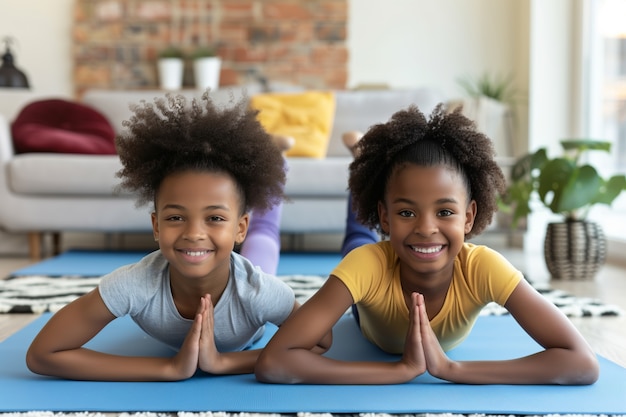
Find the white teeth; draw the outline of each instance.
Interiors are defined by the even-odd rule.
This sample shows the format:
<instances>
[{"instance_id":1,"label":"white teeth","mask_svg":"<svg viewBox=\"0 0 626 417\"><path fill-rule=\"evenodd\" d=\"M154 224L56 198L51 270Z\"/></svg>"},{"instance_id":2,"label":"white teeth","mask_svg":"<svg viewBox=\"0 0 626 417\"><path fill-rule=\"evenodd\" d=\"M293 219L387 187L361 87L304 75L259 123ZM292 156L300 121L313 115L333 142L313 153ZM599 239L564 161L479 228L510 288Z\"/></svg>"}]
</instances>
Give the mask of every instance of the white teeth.
<instances>
[{"instance_id":1,"label":"white teeth","mask_svg":"<svg viewBox=\"0 0 626 417\"><path fill-rule=\"evenodd\" d=\"M205 251L195 251L193 252L185 251L185 254L189 256L201 256L205 254L207 252Z\"/></svg>"},{"instance_id":2,"label":"white teeth","mask_svg":"<svg viewBox=\"0 0 626 417\"><path fill-rule=\"evenodd\" d=\"M416 252L427 254L430 254L438 252L442 249L442 245L440 245L438 246L426 248L416 247L412 247L412 249Z\"/></svg>"}]
</instances>

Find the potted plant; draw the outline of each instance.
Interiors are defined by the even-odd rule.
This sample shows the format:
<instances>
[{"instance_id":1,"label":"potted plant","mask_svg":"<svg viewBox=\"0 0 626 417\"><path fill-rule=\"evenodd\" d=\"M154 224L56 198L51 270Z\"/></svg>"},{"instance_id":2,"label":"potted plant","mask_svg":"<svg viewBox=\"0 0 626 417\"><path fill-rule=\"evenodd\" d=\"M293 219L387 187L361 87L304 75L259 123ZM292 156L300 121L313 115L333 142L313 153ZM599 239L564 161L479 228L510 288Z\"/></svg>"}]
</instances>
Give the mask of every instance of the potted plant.
<instances>
[{"instance_id":1,"label":"potted plant","mask_svg":"<svg viewBox=\"0 0 626 417\"><path fill-rule=\"evenodd\" d=\"M615 175L607 179L601 177L593 166L583 161L582 156L589 151L601 151L610 152L611 142L586 139L561 140L564 155L554 158L549 158L545 147L525 155L517 160L512 169L510 182L506 191L501 197L501 207L513 213L513 228L518 221L532 212L531 201L535 197L553 213L562 216L563 221L548 223L544 245L544 255L547 267L553 278L562 279L592 279L605 260L606 242L603 231L599 224L587 220L588 211L596 204L610 205L626 188L626 175Z\"/></svg>"},{"instance_id":2,"label":"potted plant","mask_svg":"<svg viewBox=\"0 0 626 417\"><path fill-rule=\"evenodd\" d=\"M475 79L467 77L458 79L457 82L470 97L477 99L484 97L512 106L515 104L517 92L513 87L513 76L502 76L486 72Z\"/></svg>"},{"instance_id":3,"label":"potted plant","mask_svg":"<svg viewBox=\"0 0 626 417\"><path fill-rule=\"evenodd\" d=\"M510 156L514 155L515 117L516 103L522 98L515 86L513 75L506 76L495 73L484 72L481 76L473 77L468 76L457 79L457 83L468 97L449 102L451 108L462 106L464 115L476 122L478 129L482 131L493 140L496 151L499 156Z\"/></svg>"},{"instance_id":4,"label":"potted plant","mask_svg":"<svg viewBox=\"0 0 626 417\"><path fill-rule=\"evenodd\" d=\"M159 84L160 88L167 90L178 90L182 89L184 64L184 55L181 49L175 46L170 46L159 52L158 59L158 68Z\"/></svg>"},{"instance_id":5,"label":"potted plant","mask_svg":"<svg viewBox=\"0 0 626 417\"><path fill-rule=\"evenodd\" d=\"M217 89L219 85L221 66L221 58L217 56L215 49L207 46L202 46L193 51L191 57L193 61L194 74L195 84L198 89L204 90L208 88L212 90Z\"/></svg>"}]
</instances>

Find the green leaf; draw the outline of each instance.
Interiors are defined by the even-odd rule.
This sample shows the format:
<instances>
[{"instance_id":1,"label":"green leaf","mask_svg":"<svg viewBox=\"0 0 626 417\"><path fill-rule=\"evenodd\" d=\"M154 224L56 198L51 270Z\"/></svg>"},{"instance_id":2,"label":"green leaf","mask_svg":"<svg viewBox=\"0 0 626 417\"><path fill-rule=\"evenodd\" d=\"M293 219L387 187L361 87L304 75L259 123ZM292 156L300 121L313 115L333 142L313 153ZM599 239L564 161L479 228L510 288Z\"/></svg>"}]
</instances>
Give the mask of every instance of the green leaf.
<instances>
[{"instance_id":1,"label":"green leaf","mask_svg":"<svg viewBox=\"0 0 626 417\"><path fill-rule=\"evenodd\" d=\"M574 174L576 167L572 161L564 158L557 158L547 162L543 167L539 176L538 194L543 202L547 206L555 213L561 212L558 208L562 193L570 179Z\"/></svg>"},{"instance_id":2,"label":"green leaf","mask_svg":"<svg viewBox=\"0 0 626 417\"><path fill-rule=\"evenodd\" d=\"M533 154L527 154L522 157L518 159L512 168L511 173L511 178L513 182L517 182L530 175L531 169L531 163L533 158Z\"/></svg>"},{"instance_id":3,"label":"green leaf","mask_svg":"<svg viewBox=\"0 0 626 417\"><path fill-rule=\"evenodd\" d=\"M512 226L515 227L519 219L528 215L531 211L529 202L532 191L533 193L533 188L530 183L522 182L512 183L505 194L500 197L500 204L507 207L502 211L513 212L513 222Z\"/></svg>"},{"instance_id":4,"label":"green leaf","mask_svg":"<svg viewBox=\"0 0 626 417\"><path fill-rule=\"evenodd\" d=\"M595 197L592 203L599 203L609 205L620 195L622 191L626 190L626 175L616 175L612 177L607 181L604 181L598 193Z\"/></svg>"},{"instance_id":5,"label":"green leaf","mask_svg":"<svg viewBox=\"0 0 626 417\"><path fill-rule=\"evenodd\" d=\"M159 52L159 57L162 58L183 58L184 56L182 49L176 46L169 46Z\"/></svg>"},{"instance_id":6,"label":"green leaf","mask_svg":"<svg viewBox=\"0 0 626 417\"><path fill-rule=\"evenodd\" d=\"M603 181L594 168L588 164L575 170L567 183L563 189L554 207L557 212L570 212L582 207L592 204L599 192Z\"/></svg>"},{"instance_id":7,"label":"green leaf","mask_svg":"<svg viewBox=\"0 0 626 417\"><path fill-rule=\"evenodd\" d=\"M532 172L537 169L540 169L548 159L546 148L541 148L534 153L525 155L516 161L511 171L511 178L513 182L517 182L523 179L530 180L532 176Z\"/></svg>"},{"instance_id":8,"label":"green leaf","mask_svg":"<svg viewBox=\"0 0 626 417\"><path fill-rule=\"evenodd\" d=\"M537 169L541 169L548 160L547 151L545 148L541 148L532 155L531 164L531 171Z\"/></svg>"},{"instance_id":9,"label":"green leaf","mask_svg":"<svg viewBox=\"0 0 626 417\"><path fill-rule=\"evenodd\" d=\"M483 96L488 97L500 102L507 103L513 103L516 92L514 88L513 75L503 76L486 72L475 78L466 77L457 80L458 84L462 87L469 96L475 98Z\"/></svg>"},{"instance_id":10,"label":"green leaf","mask_svg":"<svg viewBox=\"0 0 626 417\"><path fill-rule=\"evenodd\" d=\"M196 59L210 57L215 57L216 55L216 51L214 48L207 46L202 46L204 47L199 47L196 49L191 53L191 57L192 59Z\"/></svg>"},{"instance_id":11,"label":"green leaf","mask_svg":"<svg viewBox=\"0 0 626 417\"><path fill-rule=\"evenodd\" d=\"M602 141L591 139L566 139L561 141L561 145L565 151L573 150L577 150L581 152L588 150L599 150L603 151L610 152L611 147L611 143L607 141Z\"/></svg>"}]
</instances>

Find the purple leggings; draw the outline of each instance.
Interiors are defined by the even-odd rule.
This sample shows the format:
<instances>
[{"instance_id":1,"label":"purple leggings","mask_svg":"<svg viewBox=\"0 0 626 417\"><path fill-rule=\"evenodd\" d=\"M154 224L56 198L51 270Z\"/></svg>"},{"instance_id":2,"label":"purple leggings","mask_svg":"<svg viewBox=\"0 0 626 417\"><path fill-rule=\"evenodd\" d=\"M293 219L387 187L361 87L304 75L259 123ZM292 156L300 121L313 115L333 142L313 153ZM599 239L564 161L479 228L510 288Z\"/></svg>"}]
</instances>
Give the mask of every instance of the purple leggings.
<instances>
[{"instance_id":1,"label":"purple leggings","mask_svg":"<svg viewBox=\"0 0 626 417\"><path fill-rule=\"evenodd\" d=\"M240 253L255 265L260 267L265 273L276 275L280 252L280 222L283 206L281 202L264 212L253 212L251 218L247 236L242 245Z\"/></svg>"},{"instance_id":2,"label":"purple leggings","mask_svg":"<svg viewBox=\"0 0 626 417\"><path fill-rule=\"evenodd\" d=\"M265 212L252 213L248 234L241 248L240 253L265 272L276 275L280 252L280 222L283 206L281 202ZM377 233L358 222L352 209L352 202L349 196L345 232L341 250L342 257L355 248L370 243L374 243L380 240Z\"/></svg>"},{"instance_id":3,"label":"purple leggings","mask_svg":"<svg viewBox=\"0 0 626 417\"><path fill-rule=\"evenodd\" d=\"M282 215L283 206L283 202L281 201L269 209L263 212L252 212L249 227L246 238L243 243L240 250L240 254L252 262L253 265L260 267L262 271L268 274L276 275L280 254L280 223Z\"/></svg>"}]
</instances>

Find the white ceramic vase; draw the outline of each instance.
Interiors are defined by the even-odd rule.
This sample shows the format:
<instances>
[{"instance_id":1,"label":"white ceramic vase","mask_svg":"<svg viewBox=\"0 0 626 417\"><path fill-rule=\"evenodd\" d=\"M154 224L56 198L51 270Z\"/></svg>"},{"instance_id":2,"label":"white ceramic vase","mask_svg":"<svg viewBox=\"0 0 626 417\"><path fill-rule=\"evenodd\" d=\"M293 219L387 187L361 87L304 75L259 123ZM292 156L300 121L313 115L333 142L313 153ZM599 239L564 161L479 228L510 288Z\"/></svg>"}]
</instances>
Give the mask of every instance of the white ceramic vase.
<instances>
[{"instance_id":1,"label":"white ceramic vase","mask_svg":"<svg viewBox=\"0 0 626 417\"><path fill-rule=\"evenodd\" d=\"M184 61L179 58L160 58L158 61L158 67L159 85L161 89L168 90L179 90L182 88L183 78Z\"/></svg>"},{"instance_id":2,"label":"white ceramic vase","mask_svg":"<svg viewBox=\"0 0 626 417\"><path fill-rule=\"evenodd\" d=\"M219 86L221 66L221 59L218 57L205 57L203 58L198 58L194 60L194 71L195 85L197 89L204 90L208 88L215 91Z\"/></svg>"}]
</instances>

